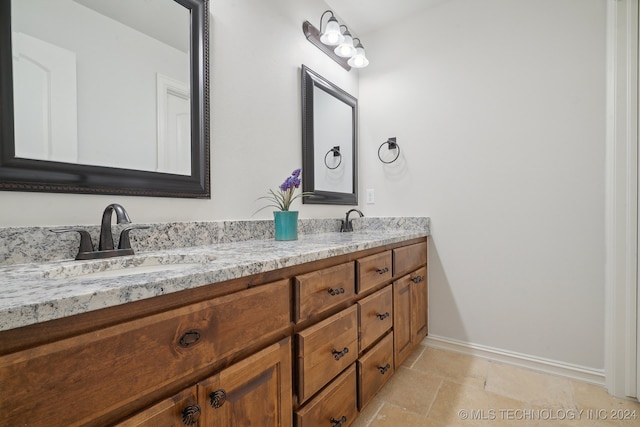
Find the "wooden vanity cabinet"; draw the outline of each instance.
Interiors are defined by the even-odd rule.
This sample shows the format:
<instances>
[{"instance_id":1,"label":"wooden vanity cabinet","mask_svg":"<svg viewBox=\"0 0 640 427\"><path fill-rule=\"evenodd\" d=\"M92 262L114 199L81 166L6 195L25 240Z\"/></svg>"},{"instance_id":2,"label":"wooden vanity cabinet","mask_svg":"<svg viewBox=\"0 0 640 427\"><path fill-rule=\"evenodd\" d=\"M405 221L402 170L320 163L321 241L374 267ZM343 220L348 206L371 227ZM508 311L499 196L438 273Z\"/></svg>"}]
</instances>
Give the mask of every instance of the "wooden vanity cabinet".
<instances>
[{"instance_id":1,"label":"wooden vanity cabinet","mask_svg":"<svg viewBox=\"0 0 640 427\"><path fill-rule=\"evenodd\" d=\"M420 238L227 281L160 297L79 315L81 325L69 318L0 333L0 351L0 416L0 425L167 426L224 426L251 425L273 427L349 426L427 333L427 298L426 239Z\"/></svg>"},{"instance_id":2,"label":"wooden vanity cabinet","mask_svg":"<svg viewBox=\"0 0 640 427\"><path fill-rule=\"evenodd\" d=\"M153 396L162 391L174 393L198 379L199 373L205 373L217 363L240 353L246 348L275 341L289 330L290 324L290 284L288 280L279 281L103 328L87 333L0 356L0 381L3 391L0 395L0 424L40 426L63 425L105 425L139 409L141 404L153 402Z\"/></svg>"},{"instance_id":3,"label":"wooden vanity cabinet","mask_svg":"<svg viewBox=\"0 0 640 427\"><path fill-rule=\"evenodd\" d=\"M116 426L122 427L195 426L213 426L258 425L262 427L279 427L290 426L292 422L291 403L291 354L290 337L272 345L185 390L146 409Z\"/></svg>"}]
</instances>

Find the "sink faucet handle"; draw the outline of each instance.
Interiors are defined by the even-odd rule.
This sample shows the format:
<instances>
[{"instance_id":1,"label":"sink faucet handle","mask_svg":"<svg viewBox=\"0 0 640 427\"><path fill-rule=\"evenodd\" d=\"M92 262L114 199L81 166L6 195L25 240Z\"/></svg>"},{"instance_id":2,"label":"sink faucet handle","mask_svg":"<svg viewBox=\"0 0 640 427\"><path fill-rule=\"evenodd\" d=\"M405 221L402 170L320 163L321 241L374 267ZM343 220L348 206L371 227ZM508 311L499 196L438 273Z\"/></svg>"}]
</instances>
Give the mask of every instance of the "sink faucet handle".
<instances>
[{"instance_id":1,"label":"sink faucet handle","mask_svg":"<svg viewBox=\"0 0 640 427\"><path fill-rule=\"evenodd\" d=\"M78 232L80 235L80 241L78 255L81 253L86 253L91 252L94 250L92 242L91 237L87 230L81 228L71 227L70 228L66 228L50 229L50 231L57 233Z\"/></svg>"},{"instance_id":2,"label":"sink faucet handle","mask_svg":"<svg viewBox=\"0 0 640 427\"><path fill-rule=\"evenodd\" d=\"M149 226L139 225L131 225L126 227L121 231L119 240L118 249L131 249L130 237L129 236L131 230L142 229L146 229L150 228Z\"/></svg>"}]
</instances>

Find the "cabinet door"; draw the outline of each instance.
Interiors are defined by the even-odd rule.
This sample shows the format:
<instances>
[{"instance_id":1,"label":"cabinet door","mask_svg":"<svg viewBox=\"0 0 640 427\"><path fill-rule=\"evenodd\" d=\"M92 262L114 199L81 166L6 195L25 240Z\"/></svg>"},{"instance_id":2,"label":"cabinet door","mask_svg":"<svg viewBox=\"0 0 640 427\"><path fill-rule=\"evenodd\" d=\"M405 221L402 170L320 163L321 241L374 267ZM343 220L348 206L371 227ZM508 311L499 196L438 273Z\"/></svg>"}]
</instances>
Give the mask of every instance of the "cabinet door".
<instances>
[{"instance_id":1,"label":"cabinet door","mask_svg":"<svg viewBox=\"0 0 640 427\"><path fill-rule=\"evenodd\" d=\"M394 308L393 311L394 321L393 326L394 334L394 362L396 370L400 366L412 350L412 332L411 328L413 304L412 305L411 283L410 276L408 275L396 280L393 284L393 304Z\"/></svg>"},{"instance_id":2,"label":"cabinet door","mask_svg":"<svg viewBox=\"0 0 640 427\"><path fill-rule=\"evenodd\" d=\"M272 427L290 427L292 423L291 353L290 338L287 338L273 345L203 381L198 384L198 402L202 409L202 415L199 422L199 426L249 426Z\"/></svg>"},{"instance_id":3,"label":"cabinet door","mask_svg":"<svg viewBox=\"0 0 640 427\"><path fill-rule=\"evenodd\" d=\"M428 326L428 303L427 268L422 268L410 275L412 281L411 285L412 301L414 305L412 313L412 342L414 346L419 344L423 338L427 335Z\"/></svg>"},{"instance_id":4,"label":"cabinet door","mask_svg":"<svg viewBox=\"0 0 640 427\"><path fill-rule=\"evenodd\" d=\"M201 414L201 409L196 402L196 388L192 387L181 392L170 398L164 400L143 411L121 423L117 424L116 427L155 427L159 426L176 427L182 427L192 425L198 425L198 420Z\"/></svg>"}]
</instances>

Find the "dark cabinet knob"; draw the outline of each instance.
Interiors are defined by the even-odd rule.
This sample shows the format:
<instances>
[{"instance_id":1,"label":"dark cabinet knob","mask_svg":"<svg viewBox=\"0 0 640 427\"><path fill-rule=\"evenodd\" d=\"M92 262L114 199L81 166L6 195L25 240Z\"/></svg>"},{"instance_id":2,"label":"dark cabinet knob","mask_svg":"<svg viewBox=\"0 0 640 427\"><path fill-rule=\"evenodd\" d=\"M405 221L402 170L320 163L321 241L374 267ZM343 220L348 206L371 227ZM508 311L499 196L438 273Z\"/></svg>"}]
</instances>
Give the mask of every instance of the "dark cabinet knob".
<instances>
[{"instance_id":1,"label":"dark cabinet knob","mask_svg":"<svg viewBox=\"0 0 640 427\"><path fill-rule=\"evenodd\" d=\"M328 291L329 294L333 296L339 295L340 294L344 294L345 291L344 288L332 289L334 288L329 288Z\"/></svg>"},{"instance_id":2,"label":"dark cabinet knob","mask_svg":"<svg viewBox=\"0 0 640 427\"><path fill-rule=\"evenodd\" d=\"M349 350L346 346L342 351L336 350L338 349L333 349L332 352L333 356L336 361L340 360L341 358L349 352Z\"/></svg>"},{"instance_id":3,"label":"dark cabinet knob","mask_svg":"<svg viewBox=\"0 0 640 427\"><path fill-rule=\"evenodd\" d=\"M183 409L182 414L182 420L184 424L189 426L191 425L195 425L199 419L201 414L201 409L197 404L193 404L188 406Z\"/></svg>"},{"instance_id":4,"label":"dark cabinet knob","mask_svg":"<svg viewBox=\"0 0 640 427\"><path fill-rule=\"evenodd\" d=\"M419 275L411 279L414 283L418 283L423 281L423 277Z\"/></svg>"},{"instance_id":5,"label":"dark cabinet knob","mask_svg":"<svg viewBox=\"0 0 640 427\"><path fill-rule=\"evenodd\" d=\"M200 339L200 335L199 331L195 330L192 330L185 332L181 337L178 344L182 347L186 348L196 344Z\"/></svg>"},{"instance_id":6,"label":"dark cabinet knob","mask_svg":"<svg viewBox=\"0 0 640 427\"><path fill-rule=\"evenodd\" d=\"M340 427L347 421L347 417L345 416L343 416L338 419L332 417L330 420L331 424L332 423L331 427Z\"/></svg>"},{"instance_id":7,"label":"dark cabinet knob","mask_svg":"<svg viewBox=\"0 0 640 427\"><path fill-rule=\"evenodd\" d=\"M386 313L380 313L376 315L379 320L383 320L389 317L390 316L389 312L384 312Z\"/></svg>"},{"instance_id":8,"label":"dark cabinet knob","mask_svg":"<svg viewBox=\"0 0 640 427\"><path fill-rule=\"evenodd\" d=\"M381 374L385 374L390 368L390 364L386 364L385 366L378 366L378 370L379 370Z\"/></svg>"},{"instance_id":9,"label":"dark cabinet knob","mask_svg":"<svg viewBox=\"0 0 640 427\"><path fill-rule=\"evenodd\" d=\"M217 409L223 406L226 401L227 396L226 391L222 389L220 389L213 391L209 396L210 400L210 404L213 408Z\"/></svg>"},{"instance_id":10,"label":"dark cabinet knob","mask_svg":"<svg viewBox=\"0 0 640 427\"><path fill-rule=\"evenodd\" d=\"M383 267L385 268L380 268L376 269L376 272L381 275L386 273L390 270L389 269L388 267Z\"/></svg>"}]
</instances>

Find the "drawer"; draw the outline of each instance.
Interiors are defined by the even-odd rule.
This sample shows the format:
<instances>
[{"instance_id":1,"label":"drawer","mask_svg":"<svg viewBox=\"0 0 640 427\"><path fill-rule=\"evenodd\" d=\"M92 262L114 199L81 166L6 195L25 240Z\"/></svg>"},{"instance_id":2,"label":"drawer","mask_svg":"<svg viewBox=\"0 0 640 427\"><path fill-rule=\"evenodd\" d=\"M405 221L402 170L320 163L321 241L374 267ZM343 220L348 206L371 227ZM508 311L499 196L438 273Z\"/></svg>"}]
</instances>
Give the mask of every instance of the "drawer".
<instances>
[{"instance_id":1,"label":"drawer","mask_svg":"<svg viewBox=\"0 0 640 427\"><path fill-rule=\"evenodd\" d=\"M185 378L250 345L257 345L279 336L290 327L289 280L283 280L95 331L0 357L0 382L4 391L0 396L0 411L8 425L19 425L27 414L32 425L50 425L52 418L59 425L73 425L95 420L96 424L109 424L120 414L137 410L151 392L177 384Z\"/></svg>"},{"instance_id":2,"label":"drawer","mask_svg":"<svg viewBox=\"0 0 640 427\"><path fill-rule=\"evenodd\" d=\"M359 359L357 363L358 369L359 409L361 410L367 405L370 400L382 387L394 373L393 348L393 335L391 332L377 344L365 355Z\"/></svg>"},{"instance_id":3,"label":"drawer","mask_svg":"<svg viewBox=\"0 0 640 427\"><path fill-rule=\"evenodd\" d=\"M385 251L385 252L362 258L356 261L358 278L357 285L357 292L359 293L365 291L385 282L392 278L392 255L391 251Z\"/></svg>"},{"instance_id":4,"label":"drawer","mask_svg":"<svg viewBox=\"0 0 640 427\"><path fill-rule=\"evenodd\" d=\"M394 249L393 250L393 273L394 277L398 277L427 264L427 247L426 243L419 243L411 245Z\"/></svg>"},{"instance_id":5,"label":"drawer","mask_svg":"<svg viewBox=\"0 0 640 427\"><path fill-rule=\"evenodd\" d=\"M357 306L354 305L306 329L297 334L298 344L298 395L300 403L305 401L320 389L345 368L356 360L358 354L357 319Z\"/></svg>"},{"instance_id":6,"label":"drawer","mask_svg":"<svg viewBox=\"0 0 640 427\"><path fill-rule=\"evenodd\" d=\"M303 427L332 426L342 421L341 427L346 427L352 424L358 414L356 403L356 370L353 364L324 390L306 405L295 413L296 423L296 427Z\"/></svg>"},{"instance_id":7,"label":"drawer","mask_svg":"<svg viewBox=\"0 0 640 427\"><path fill-rule=\"evenodd\" d=\"M294 308L294 321L298 322L306 320L317 314L321 313L339 304L352 298L355 294L355 273L354 264L352 262L316 271L296 277L294 281L294 295L295 299Z\"/></svg>"},{"instance_id":8,"label":"drawer","mask_svg":"<svg viewBox=\"0 0 640 427\"><path fill-rule=\"evenodd\" d=\"M363 299L358 302L359 311L360 341L360 351L364 350L368 347L393 326L393 311L392 286L390 285Z\"/></svg>"}]
</instances>

